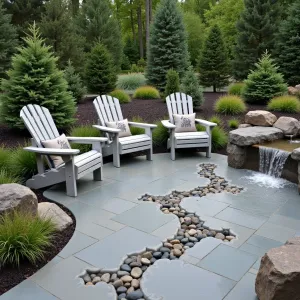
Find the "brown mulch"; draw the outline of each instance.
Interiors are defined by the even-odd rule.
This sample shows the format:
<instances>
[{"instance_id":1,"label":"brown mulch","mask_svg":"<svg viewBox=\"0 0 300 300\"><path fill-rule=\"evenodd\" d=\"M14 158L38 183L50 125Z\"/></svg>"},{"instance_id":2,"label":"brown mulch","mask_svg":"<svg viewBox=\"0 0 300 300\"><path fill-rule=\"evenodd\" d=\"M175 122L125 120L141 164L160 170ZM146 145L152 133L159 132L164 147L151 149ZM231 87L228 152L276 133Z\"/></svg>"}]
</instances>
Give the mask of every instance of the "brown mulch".
<instances>
[{"instance_id":1,"label":"brown mulch","mask_svg":"<svg viewBox=\"0 0 300 300\"><path fill-rule=\"evenodd\" d=\"M46 249L45 260L32 265L27 261L22 262L19 267L7 266L3 267L0 271L0 295L6 292L29 277L35 273L50 261L64 248L71 238L75 230L76 222L75 218L69 210L63 206L57 203L73 220L73 224L71 225L62 232L55 235L53 242L53 246ZM42 194L43 191L33 191L36 193L39 202L49 202Z\"/></svg>"},{"instance_id":2,"label":"brown mulch","mask_svg":"<svg viewBox=\"0 0 300 300\"><path fill-rule=\"evenodd\" d=\"M168 115L166 103L162 99L156 100L142 100L136 99L126 104L122 104L122 110L124 118L132 119L134 117L139 116L146 122L154 122L163 118ZM4 125L0 125L0 145L2 144L7 147L15 147L20 144L22 145L31 137L27 131L22 132L10 129ZM93 124L97 124L97 116L92 102L93 98L88 98L85 102L79 104L76 116L77 120L77 125ZM201 108L195 110L197 117L207 119L215 115L214 108L215 103L220 96L225 95L225 93L219 92L215 93L207 92L204 95L205 101ZM229 129L227 124L229 120L234 118L239 120L243 124L245 113L235 116L229 116L219 115L223 122L223 126L228 132ZM260 105L247 105L247 111L254 110L266 110L266 106ZM298 119L300 113L292 114L273 112L277 117L284 116L289 116ZM160 149L154 149L154 153L161 152Z\"/></svg>"}]
</instances>

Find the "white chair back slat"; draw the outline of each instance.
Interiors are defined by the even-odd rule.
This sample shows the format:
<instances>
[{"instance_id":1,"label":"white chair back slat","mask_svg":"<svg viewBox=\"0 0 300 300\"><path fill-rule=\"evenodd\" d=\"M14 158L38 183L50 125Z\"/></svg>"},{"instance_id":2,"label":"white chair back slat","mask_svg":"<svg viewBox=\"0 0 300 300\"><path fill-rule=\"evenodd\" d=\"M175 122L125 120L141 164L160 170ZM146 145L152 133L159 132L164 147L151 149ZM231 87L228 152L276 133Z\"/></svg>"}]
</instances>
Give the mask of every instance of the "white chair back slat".
<instances>
[{"instance_id":1,"label":"white chair back slat","mask_svg":"<svg viewBox=\"0 0 300 300\"><path fill-rule=\"evenodd\" d=\"M105 124L108 120L104 106L102 102L102 100L99 95L93 102L94 105L98 114L99 122L100 120L100 125L105 126L106 126Z\"/></svg>"},{"instance_id":2,"label":"white chair back slat","mask_svg":"<svg viewBox=\"0 0 300 300\"><path fill-rule=\"evenodd\" d=\"M36 129L36 131L37 133L38 131L40 140L46 140L50 139L50 137L47 132L43 124L39 115L38 114L34 105L28 104L30 105L27 105L28 110L33 120L33 125Z\"/></svg>"},{"instance_id":3,"label":"white chair back slat","mask_svg":"<svg viewBox=\"0 0 300 300\"><path fill-rule=\"evenodd\" d=\"M118 116L116 111L115 102L114 102L112 97L110 96L106 96L107 99L109 104L111 113L112 113L113 121L119 121Z\"/></svg>"},{"instance_id":4,"label":"white chair back slat","mask_svg":"<svg viewBox=\"0 0 300 300\"><path fill-rule=\"evenodd\" d=\"M181 94L179 93L175 93L175 99L177 107L177 113L181 115L183 114L182 105Z\"/></svg>"},{"instance_id":5,"label":"white chair back slat","mask_svg":"<svg viewBox=\"0 0 300 300\"><path fill-rule=\"evenodd\" d=\"M106 113L109 123L110 122L114 121L113 118L112 113L111 113L109 104L107 100L107 96L105 95L101 95L101 97Z\"/></svg>"},{"instance_id":6,"label":"white chair back slat","mask_svg":"<svg viewBox=\"0 0 300 300\"><path fill-rule=\"evenodd\" d=\"M188 104L187 101L188 103L187 95L183 93L181 93L180 96L181 96L181 100L182 106L183 114L188 114L189 112L188 108Z\"/></svg>"},{"instance_id":7,"label":"white chair back slat","mask_svg":"<svg viewBox=\"0 0 300 300\"><path fill-rule=\"evenodd\" d=\"M123 117L119 101L117 98L113 98L114 103L115 105L116 111L118 118L119 121L123 120Z\"/></svg>"},{"instance_id":8,"label":"white chair back slat","mask_svg":"<svg viewBox=\"0 0 300 300\"><path fill-rule=\"evenodd\" d=\"M167 97L169 97L170 107L169 114L170 122L173 123L174 123L173 114L178 114L176 101L175 96L175 94L172 94Z\"/></svg>"},{"instance_id":9,"label":"white chair back slat","mask_svg":"<svg viewBox=\"0 0 300 300\"><path fill-rule=\"evenodd\" d=\"M192 114L193 112L193 101L191 96L187 95L186 94L187 98L188 110L188 114Z\"/></svg>"},{"instance_id":10,"label":"white chair back slat","mask_svg":"<svg viewBox=\"0 0 300 300\"><path fill-rule=\"evenodd\" d=\"M44 127L44 128L48 135L50 139L53 139L58 137L59 135L58 131L51 115L48 109L45 108L37 105L34 105L34 107Z\"/></svg>"}]
</instances>

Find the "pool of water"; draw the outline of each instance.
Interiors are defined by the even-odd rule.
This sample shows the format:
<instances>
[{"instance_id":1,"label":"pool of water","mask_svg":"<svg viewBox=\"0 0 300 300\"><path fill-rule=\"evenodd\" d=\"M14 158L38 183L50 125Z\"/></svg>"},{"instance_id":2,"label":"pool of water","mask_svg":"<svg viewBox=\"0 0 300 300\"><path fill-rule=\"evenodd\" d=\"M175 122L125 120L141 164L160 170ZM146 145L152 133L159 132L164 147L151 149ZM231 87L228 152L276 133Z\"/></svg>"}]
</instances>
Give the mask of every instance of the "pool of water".
<instances>
[{"instance_id":1,"label":"pool of water","mask_svg":"<svg viewBox=\"0 0 300 300\"><path fill-rule=\"evenodd\" d=\"M286 139L282 139L280 140L276 140L271 142L267 142L260 144L253 145L253 147L257 147L261 146L273 148L282 150L290 152L297 148L300 148L300 140L294 140L291 144L290 140Z\"/></svg>"}]
</instances>

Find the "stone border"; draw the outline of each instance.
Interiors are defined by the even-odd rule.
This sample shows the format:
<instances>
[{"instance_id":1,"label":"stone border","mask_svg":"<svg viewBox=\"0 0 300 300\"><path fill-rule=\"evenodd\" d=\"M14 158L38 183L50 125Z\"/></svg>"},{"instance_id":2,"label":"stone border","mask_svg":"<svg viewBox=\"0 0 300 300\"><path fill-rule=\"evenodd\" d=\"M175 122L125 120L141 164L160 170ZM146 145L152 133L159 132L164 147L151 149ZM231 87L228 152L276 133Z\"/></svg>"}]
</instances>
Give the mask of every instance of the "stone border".
<instances>
[{"instance_id":1,"label":"stone border","mask_svg":"<svg viewBox=\"0 0 300 300\"><path fill-rule=\"evenodd\" d=\"M157 196L145 194L138 200L154 202L160 204L160 208L163 213L176 215L179 219L181 226L174 238L169 239L165 242L157 249L148 249L141 253L128 255L117 272L110 271L99 269L88 269L78 276L86 287L104 283L112 284L115 289L118 296L117 300L136 300L145 298L140 286L140 281L145 271L159 259L177 260L184 254L186 250L192 247L206 237L212 237L228 242L234 239L235 235L228 228L220 230L212 230L208 227L204 225L204 221L202 220L194 213L189 212L181 208L180 204L182 200L187 197L203 197L210 193L231 192L229 193L237 194L241 192L243 188L231 185L225 178L216 175L214 171L217 165L213 164L203 163L199 165L200 169L198 173L201 177L208 178L211 182L203 187L198 187L190 191L186 191L180 192L176 190L165 196Z\"/></svg>"}]
</instances>

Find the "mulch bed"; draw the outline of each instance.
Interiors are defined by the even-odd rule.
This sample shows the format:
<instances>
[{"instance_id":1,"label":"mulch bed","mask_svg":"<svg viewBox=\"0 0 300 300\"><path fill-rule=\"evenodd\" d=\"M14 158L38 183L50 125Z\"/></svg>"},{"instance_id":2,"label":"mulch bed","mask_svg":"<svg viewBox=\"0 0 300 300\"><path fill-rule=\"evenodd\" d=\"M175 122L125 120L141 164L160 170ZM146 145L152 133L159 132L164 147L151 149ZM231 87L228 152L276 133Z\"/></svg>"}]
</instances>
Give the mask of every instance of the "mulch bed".
<instances>
[{"instance_id":1,"label":"mulch bed","mask_svg":"<svg viewBox=\"0 0 300 300\"><path fill-rule=\"evenodd\" d=\"M139 116L146 122L154 122L162 119L168 115L166 103L162 99L158 100L141 100L137 99L127 104L122 104L122 110L124 118L132 119L134 117ZM31 138L27 131L20 132L20 131L13 130L4 125L0 125L0 145L12 148L23 144ZM77 120L77 125L93 124L97 124L97 116L91 98L87 98L85 102L79 104L76 116ZM207 119L214 115L215 115L214 108L215 103L219 97L226 94L219 92L215 93L207 92L204 95L205 101L203 105L200 109L195 110L197 117ZM223 126L228 132L229 129L227 124L229 120L234 118L237 119L242 123L244 122L244 113L236 116L228 116L220 115L220 117L223 121ZM266 106L258 105L247 105L247 111L254 110L266 110ZM298 113L294 114L280 113L275 112L274 114L278 117L283 116L289 116L298 119L299 115ZM154 149L155 153L167 151L163 148L159 149Z\"/></svg>"},{"instance_id":2,"label":"mulch bed","mask_svg":"<svg viewBox=\"0 0 300 300\"><path fill-rule=\"evenodd\" d=\"M45 255L45 260L37 263L36 265L32 265L27 261L22 262L19 267L6 266L0 269L0 295L6 292L29 277L35 273L50 261L64 248L71 238L75 230L76 225L76 221L73 215L68 209L61 205L57 204L73 219L73 224L60 233L57 233L55 237L53 242L53 246L48 249ZM43 191L33 191L36 193L39 202L49 202L42 194Z\"/></svg>"}]
</instances>

